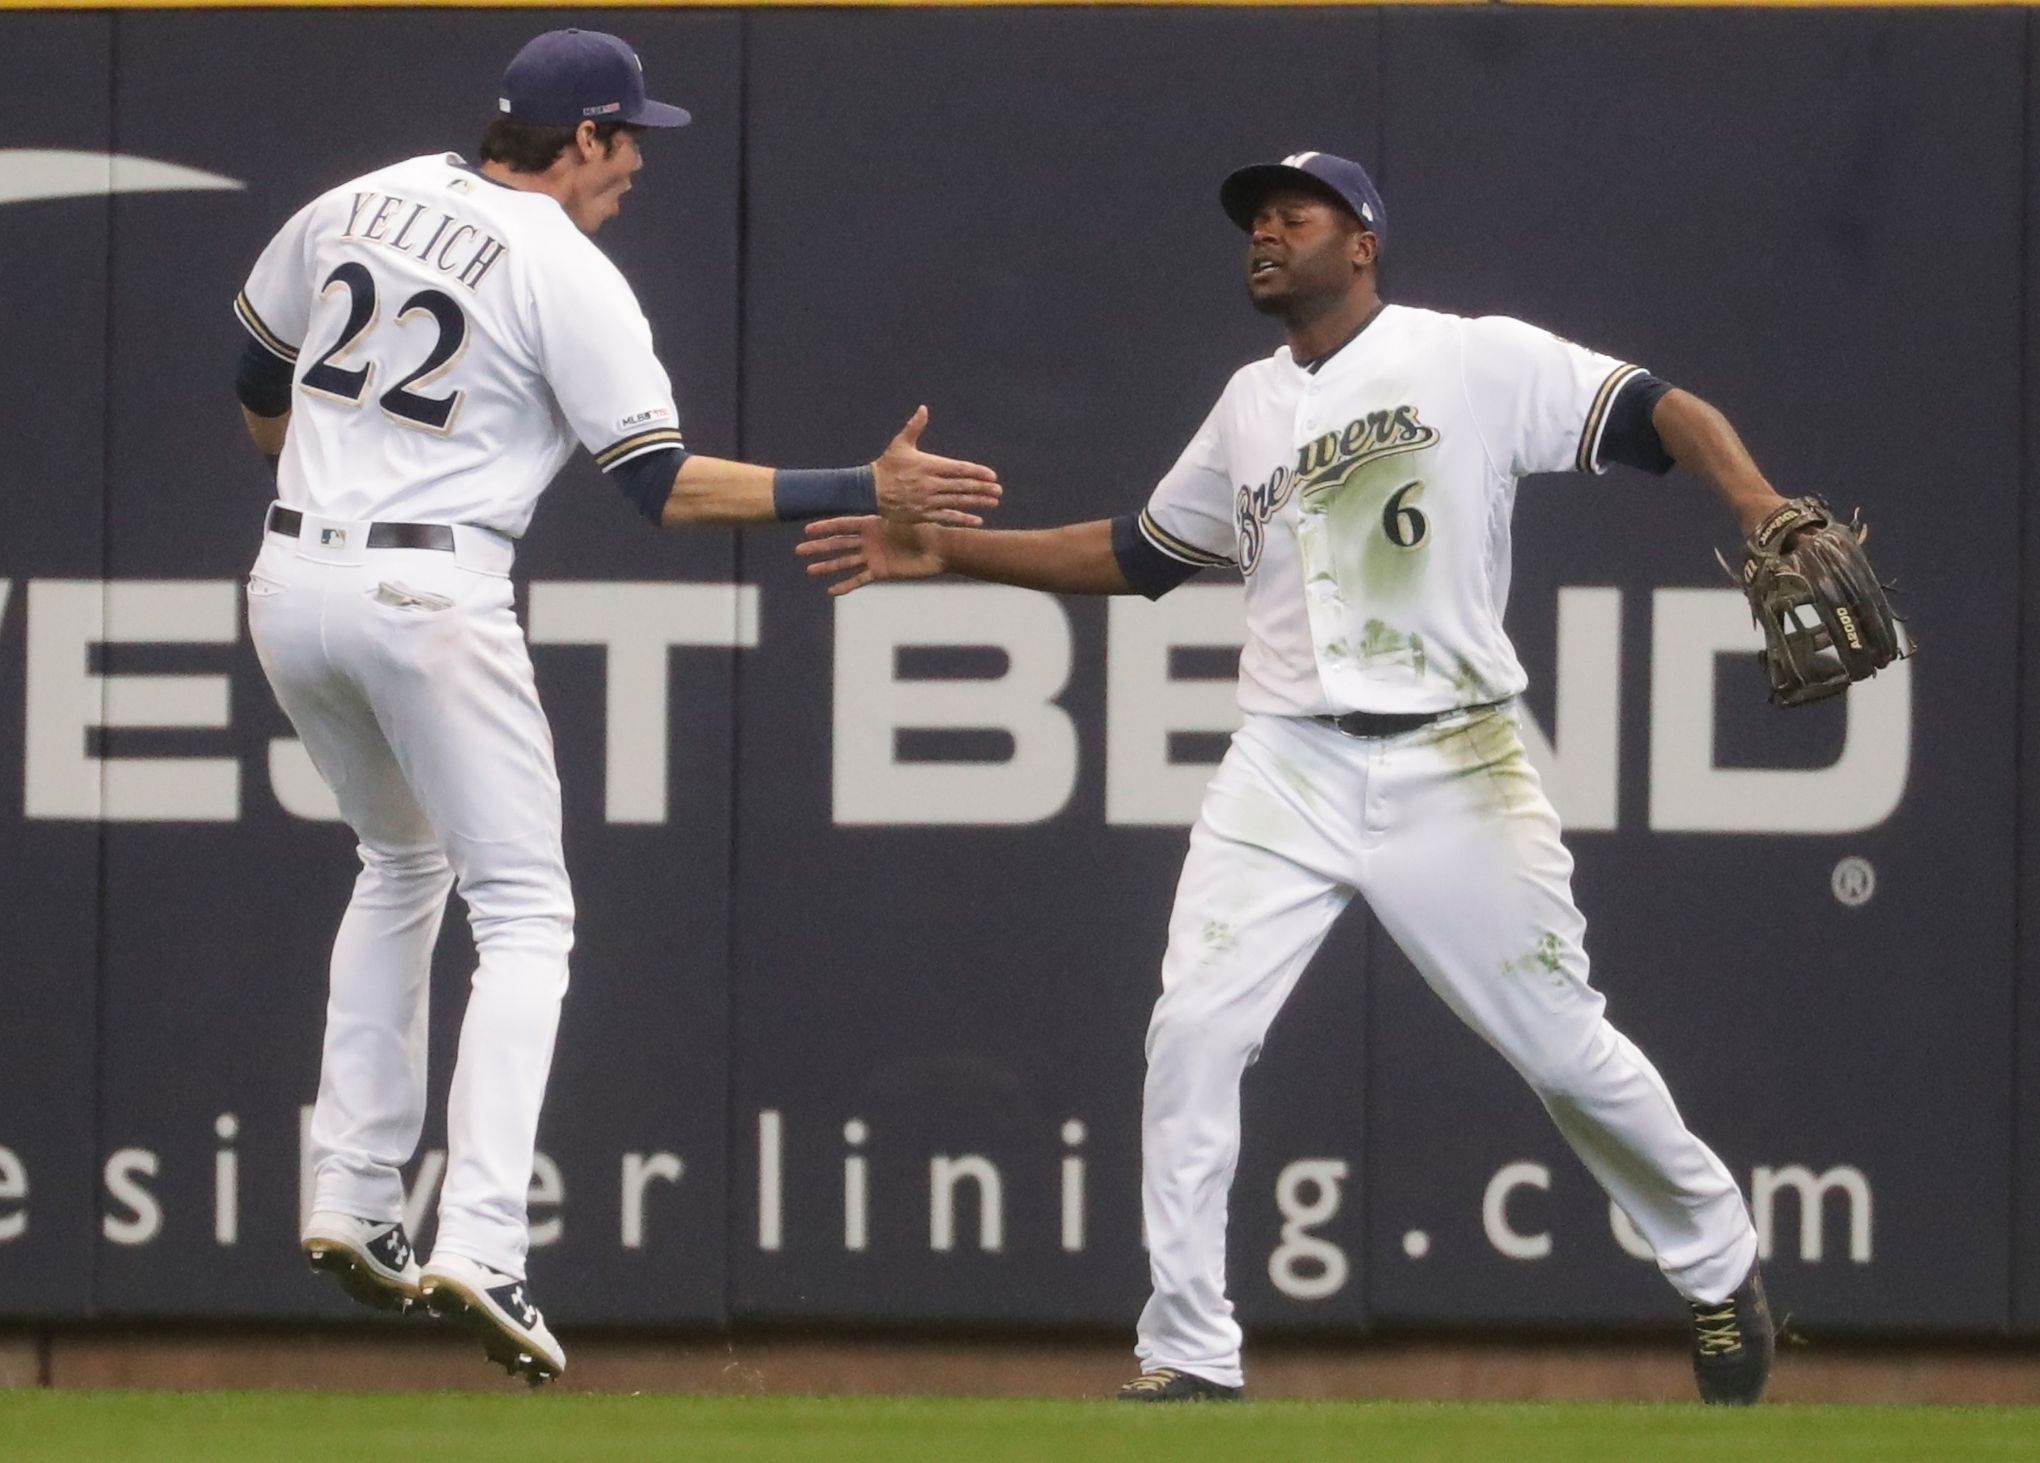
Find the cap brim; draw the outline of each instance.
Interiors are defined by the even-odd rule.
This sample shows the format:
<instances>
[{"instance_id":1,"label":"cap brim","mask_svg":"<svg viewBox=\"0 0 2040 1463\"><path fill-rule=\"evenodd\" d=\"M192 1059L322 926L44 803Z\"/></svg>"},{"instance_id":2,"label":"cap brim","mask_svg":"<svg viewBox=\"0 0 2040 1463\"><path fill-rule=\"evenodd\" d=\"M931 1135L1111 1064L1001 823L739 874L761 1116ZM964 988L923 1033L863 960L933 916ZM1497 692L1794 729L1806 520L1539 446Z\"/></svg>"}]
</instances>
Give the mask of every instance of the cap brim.
<instances>
[{"instance_id":1,"label":"cap brim","mask_svg":"<svg viewBox=\"0 0 2040 1463\"><path fill-rule=\"evenodd\" d=\"M1261 204L1267 194L1279 187L1295 187L1317 194L1350 214L1353 206L1328 183L1303 169L1285 164L1259 164L1241 168L1228 175L1221 185L1220 202L1228 217L1242 230L1251 231Z\"/></svg>"},{"instance_id":2,"label":"cap brim","mask_svg":"<svg viewBox=\"0 0 2040 1463\"><path fill-rule=\"evenodd\" d=\"M685 109L661 102L646 100L631 114L621 119L632 125L647 127L680 127L691 124L691 114Z\"/></svg>"}]
</instances>

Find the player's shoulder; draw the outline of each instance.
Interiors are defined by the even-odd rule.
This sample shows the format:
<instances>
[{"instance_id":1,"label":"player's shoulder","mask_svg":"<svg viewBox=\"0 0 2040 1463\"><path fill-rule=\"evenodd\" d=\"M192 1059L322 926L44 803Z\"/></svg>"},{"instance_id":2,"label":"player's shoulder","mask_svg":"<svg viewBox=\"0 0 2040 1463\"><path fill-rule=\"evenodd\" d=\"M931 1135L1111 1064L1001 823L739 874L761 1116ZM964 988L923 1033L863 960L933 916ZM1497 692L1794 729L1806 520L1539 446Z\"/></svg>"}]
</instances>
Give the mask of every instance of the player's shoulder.
<instances>
[{"instance_id":1,"label":"player's shoulder","mask_svg":"<svg viewBox=\"0 0 2040 1463\"><path fill-rule=\"evenodd\" d=\"M1511 315L1492 314L1462 319L1462 338L1468 346L1487 352L1536 351L1549 347L1565 339L1548 328Z\"/></svg>"},{"instance_id":2,"label":"player's shoulder","mask_svg":"<svg viewBox=\"0 0 2040 1463\"><path fill-rule=\"evenodd\" d=\"M1380 317L1370 329L1394 336L1404 343L1418 342L1452 346L1490 341L1511 341L1546 335L1542 329L1514 317L1503 315L1469 315L1442 309L1396 303L1385 306Z\"/></svg>"}]
</instances>

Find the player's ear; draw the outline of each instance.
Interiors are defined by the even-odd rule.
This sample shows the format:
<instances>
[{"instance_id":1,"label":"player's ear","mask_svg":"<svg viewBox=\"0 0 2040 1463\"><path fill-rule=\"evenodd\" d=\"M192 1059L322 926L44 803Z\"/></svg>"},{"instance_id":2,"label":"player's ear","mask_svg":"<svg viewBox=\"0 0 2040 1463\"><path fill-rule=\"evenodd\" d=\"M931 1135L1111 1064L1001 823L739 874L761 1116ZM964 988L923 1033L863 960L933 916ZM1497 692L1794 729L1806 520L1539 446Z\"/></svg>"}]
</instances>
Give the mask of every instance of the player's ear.
<instances>
[{"instance_id":1,"label":"player's ear","mask_svg":"<svg viewBox=\"0 0 2040 1463\"><path fill-rule=\"evenodd\" d=\"M1355 268L1360 269L1377 261L1379 250L1379 239L1371 230L1360 228L1351 235L1351 258Z\"/></svg>"},{"instance_id":2,"label":"player's ear","mask_svg":"<svg viewBox=\"0 0 2040 1463\"><path fill-rule=\"evenodd\" d=\"M601 151L597 138L597 127L594 122L584 119L576 125L574 141L576 153L579 160L584 162L593 160Z\"/></svg>"}]
</instances>

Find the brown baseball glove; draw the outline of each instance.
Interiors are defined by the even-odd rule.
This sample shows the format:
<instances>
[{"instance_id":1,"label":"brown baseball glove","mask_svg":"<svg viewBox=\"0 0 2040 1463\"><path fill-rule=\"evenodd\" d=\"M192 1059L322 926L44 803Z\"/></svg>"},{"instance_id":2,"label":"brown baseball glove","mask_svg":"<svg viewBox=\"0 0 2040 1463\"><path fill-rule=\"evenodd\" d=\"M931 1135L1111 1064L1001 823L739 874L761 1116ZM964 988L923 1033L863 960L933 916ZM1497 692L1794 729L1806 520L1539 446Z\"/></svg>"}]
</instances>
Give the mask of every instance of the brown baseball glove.
<instances>
[{"instance_id":1,"label":"brown baseball glove","mask_svg":"<svg viewBox=\"0 0 2040 1463\"><path fill-rule=\"evenodd\" d=\"M1771 702L1787 707L1832 697L1910 652L1885 592L1862 547L1868 532L1859 515L1845 522L1819 497L1798 497L1773 510L1746 539L1740 581L1766 645L1760 656L1769 681Z\"/></svg>"}]
</instances>

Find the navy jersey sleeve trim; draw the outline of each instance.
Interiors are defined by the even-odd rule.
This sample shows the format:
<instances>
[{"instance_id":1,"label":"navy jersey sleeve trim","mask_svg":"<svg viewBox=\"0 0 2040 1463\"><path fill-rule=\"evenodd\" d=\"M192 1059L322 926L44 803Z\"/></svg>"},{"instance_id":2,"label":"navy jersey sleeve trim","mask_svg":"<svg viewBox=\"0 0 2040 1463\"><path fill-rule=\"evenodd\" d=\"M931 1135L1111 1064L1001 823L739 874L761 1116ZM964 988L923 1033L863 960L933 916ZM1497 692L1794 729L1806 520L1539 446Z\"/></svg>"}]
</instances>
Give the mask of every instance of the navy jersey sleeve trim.
<instances>
[{"instance_id":1,"label":"navy jersey sleeve trim","mask_svg":"<svg viewBox=\"0 0 2040 1463\"><path fill-rule=\"evenodd\" d=\"M1610 407L1624 384L1632 377L1643 373L1639 367L1627 363L1619 366L1604 380L1596 394L1586 418L1576 453L1575 470L1581 472L1600 472L1600 446Z\"/></svg>"},{"instance_id":2,"label":"navy jersey sleeve trim","mask_svg":"<svg viewBox=\"0 0 2040 1463\"><path fill-rule=\"evenodd\" d=\"M688 455L682 448L667 446L648 450L621 461L610 470L613 481L644 517L655 525L663 523L663 510L670 497L676 475Z\"/></svg>"},{"instance_id":3,"label":"navy jersey sleeve trim","mask_svg":"<svg viewBox=\"0 0 2040 1463\"><path fill-rule=\"evenodd\" d=\"M1230 557L1201 549L1166 531L1154 518L1151 511L1143 510L1138 516L1138 530L1154 549L1171 558L1196 568L1228 566L1236 562Z\"/></svg>"},{"instance_id":4,"label":"navy jersey sleeve trim","mask_svg":"<svg viewBox=\"0 0 2040 1463\"><path fill-rule=\"evenodd\" d=\"M1164 553L1142 531L1138 515L1126 514L1111 521L1112 550L1121 572L1132 589L1149 600L1158 599L1196 573L1199 567Z\"/></svg>"},{"instance_id":5,"label":"navy jersey sleeve trim","mask_svg":"<svg viewBox=\"0 0 2040 1463\"><path fill-rule=\"evenodd\" d=\"M1609 408L1597 456L1600 463L1616 462L1661 476L1676 465L1657 432L1653 418L1656 405L1671 388L1670 384L1642 370L1624 380Z\"/></svg>"},{"instance_id":6,"label":"navy jersey sleeve trim","mask_svg":"<svg viewBox=\"0 0 2040 1463\"><path fill-rule=\"evenodd\" d=\"M661 428L632 434L593 454L597 465L606 471L639 454L665 448L684 448L682 433L676 428Z\"/></svg>"},{"instance_id":7,"label":"navy jersey sleeve trim","mask_svg":"<svg viewBox=\"0 0 2040 1463\"><path fill-rule=\"evenodd\" d=\"M279 359L287 363L296 361L299 353L298 347L284 340L264 323L243 291L236 296L233 307L237 318L254 339Z\"/></svg>"},{"instance_id":8,"label":"navy jersey sleeve trim","mask_svg":"<svg viewBox=\"0 0 2040 1463\"><path fill-rule=\"evenodd\" d=\"M290 412L293 369L290 363L278 357L252 336L245 343L237 367L235 384L237 397L245 409L257 417L273 419Z\"/></svg>"}]
</instances>

